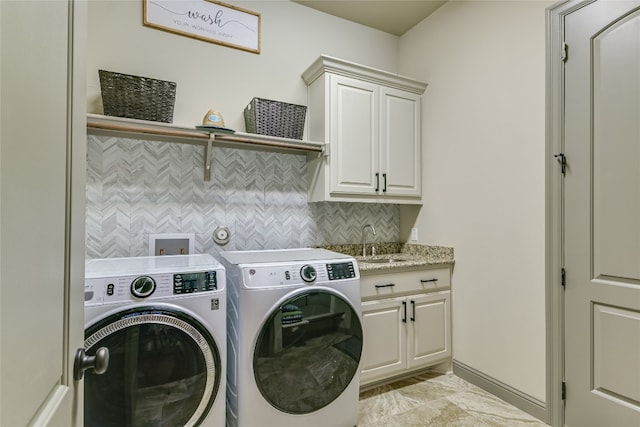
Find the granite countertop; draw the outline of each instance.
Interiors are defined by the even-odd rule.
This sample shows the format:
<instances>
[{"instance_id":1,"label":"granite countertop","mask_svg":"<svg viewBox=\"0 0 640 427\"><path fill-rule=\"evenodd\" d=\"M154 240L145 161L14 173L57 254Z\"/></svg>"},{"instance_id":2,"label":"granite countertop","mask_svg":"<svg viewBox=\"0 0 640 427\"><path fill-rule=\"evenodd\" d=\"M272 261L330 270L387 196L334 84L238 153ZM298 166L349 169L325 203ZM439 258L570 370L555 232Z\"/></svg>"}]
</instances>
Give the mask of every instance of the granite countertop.
<instances>
[{"instance_id":1,"label":"granite countertop","mask_svg":"<svg viewBox=\"0 0 640 427\"><path fill-rule=\"evenodd\" d=\"M452 265L454 262L454 253L453 248L440 246L418 245L410 244L388 243L376 243L377 255L373 256L362 257L362 244L324 246L325 249L331 250L349 255L354 256L358 263L360 272L378 272L386 270L412 267L446 265Z\"/></svg>"}]
</instances>

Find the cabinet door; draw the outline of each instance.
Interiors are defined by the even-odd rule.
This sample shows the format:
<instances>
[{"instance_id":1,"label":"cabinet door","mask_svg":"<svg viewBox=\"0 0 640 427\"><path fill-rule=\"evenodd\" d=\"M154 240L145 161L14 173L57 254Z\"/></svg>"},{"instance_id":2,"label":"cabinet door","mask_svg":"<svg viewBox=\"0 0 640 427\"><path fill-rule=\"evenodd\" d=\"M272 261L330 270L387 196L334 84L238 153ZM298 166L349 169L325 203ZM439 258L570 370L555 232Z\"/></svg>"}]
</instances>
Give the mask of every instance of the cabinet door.
<instances>
[{"instance_id":1,"label":"cabinet door","mask_svg":"<svg viewBox=\"0 0 640 427\"><path fill-rule=\"evenodd\" d=\"M331 75L330 88L331 92L330 119L330 135L331 193L375 194L377 181L375 175L378 171L379 157L378 145L379 135L378 119L379 115L379 91L377 85L342 76Z\"/></svg>"},{"instance_id":2,"label":"cabinet door","mask_svg":"<svg viewBox=\"0 0 640 427\"><path fill-rule=\"evenodd\" d=\"M409 347L409 358L408 362L409 368L416 368L450 356L451 352L450 329L450 290L431 294L419 295L408 297L408 303Z\"/></svg>"},{"instance_id":3,"label":"cabinet door","mask_svg":"<svg viewBox=\"0 0 640 427\"><path fill-rule=\"evenodd\" d=\"M421 96L416 94L391 88L381 87L380 91L381 103L380 137L381 179L381 194L405 196L421 196Z\"/></svg>"},{"instance_id":4,"label":"cabinet door","mask_svg":"<svg viewBox=\"0 0 640 427\"><path fill-rule=\"evenodd\" d=\"M406 369L406 325L403 321L407 316L405 298L393 298L366 302L362 303L363 330L364 336L360 378L362 384L389 376Z\"/></svg>"}]
</instances>

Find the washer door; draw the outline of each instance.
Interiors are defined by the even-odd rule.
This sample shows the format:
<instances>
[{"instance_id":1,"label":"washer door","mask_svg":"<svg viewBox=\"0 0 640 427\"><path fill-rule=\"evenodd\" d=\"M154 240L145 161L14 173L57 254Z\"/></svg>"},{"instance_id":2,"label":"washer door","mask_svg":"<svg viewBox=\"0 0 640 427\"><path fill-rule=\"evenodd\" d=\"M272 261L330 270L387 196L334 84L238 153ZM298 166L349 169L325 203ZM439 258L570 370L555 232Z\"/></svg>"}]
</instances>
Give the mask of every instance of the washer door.
<instances>
[{"instance_id":1,"label":"washer door","mask_svg":"<svg viewBox=\"0 0 640 427\"><path fill-rule=\"evenodd\" d=\"M281 411L293 414L305 414L321 409L339 397L357 374L362 349L363 337L362 329L358 314L350 303L335 293L325 290L314 289L300 293L288 299L270 314L258 337L254 354L253 365L255 379L261 393L270 404Z\"/></svg>"},{"instance_id":2,"label":"washer door","mask_svg":"<svg viewBox=\"0 0 640 427\"><path fill-rule=\"evenodd\" d=\"M85 351L92 356L99 347L107 347L109 351L109 366L107 372L101 375L87 375L84 383L85 425L105 427L140 426L168 427L198 425L208 413L218 392L220 377L220 356L213 338L206 328L198 321L185 313L165 307L147 306L121 311L94 324L85 331Z\"/></svg>"}]
</instances>

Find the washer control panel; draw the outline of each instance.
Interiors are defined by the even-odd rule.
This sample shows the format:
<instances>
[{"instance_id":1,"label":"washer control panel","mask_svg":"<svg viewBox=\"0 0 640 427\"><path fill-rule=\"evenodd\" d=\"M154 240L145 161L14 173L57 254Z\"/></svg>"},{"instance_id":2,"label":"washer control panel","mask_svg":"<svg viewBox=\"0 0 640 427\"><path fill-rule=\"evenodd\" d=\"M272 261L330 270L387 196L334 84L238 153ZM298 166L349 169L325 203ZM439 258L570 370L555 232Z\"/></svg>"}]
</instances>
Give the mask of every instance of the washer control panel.
<instances>
[{"instance_id":1,"label":"washer control panel","mask_svg":"<svg viewBox=\"0 0 640 427\"><path fill-rule=\"evenodd\" d=\"M244 268L242 273L243 277L244 286L248 288L257 288L305 284L314 285L333 281L359 278L359 274L355 262L350 261L333 263L327 262L311 262L303 264L285 265L258 265L254 267L248 266Z\"/></svg>"},{"instance_id":2,"label":"washer control panel","mask_svg":"<svg viewBox=\"0 0 640 427\"><path fill-rule=\"evenodd\" d=\"M356 278L356 274L354 266L352 262L346 262L344 263L335 263L326 265L328 274L329 280L336 280Z\"/></svg>"},{"instance_id":3,"label":"washer control panel","mask_svg":"<svg viewBox=\"0 0 640 427\"><path fill-rule=\"evenodd\" d=\"M217 271L201 271L203 272L170 273L108 277L85 279L85 305L99 305L118 302L134 302L149 299L168 297L175 295L188 294L218 290Z\"/></svg>"},{"instance_id":4,"label":"washer control panel","mask_svg":"<svg viewBox=\"0 0 640 427\"><path fill-rule=\"evenodd\" d=\"M173 276L174 288L174 294L192 293L197 292L217 290L217 277L215 271L210 271L208 272L187 273L175 274Z\"/></svg>"}]
</instances>

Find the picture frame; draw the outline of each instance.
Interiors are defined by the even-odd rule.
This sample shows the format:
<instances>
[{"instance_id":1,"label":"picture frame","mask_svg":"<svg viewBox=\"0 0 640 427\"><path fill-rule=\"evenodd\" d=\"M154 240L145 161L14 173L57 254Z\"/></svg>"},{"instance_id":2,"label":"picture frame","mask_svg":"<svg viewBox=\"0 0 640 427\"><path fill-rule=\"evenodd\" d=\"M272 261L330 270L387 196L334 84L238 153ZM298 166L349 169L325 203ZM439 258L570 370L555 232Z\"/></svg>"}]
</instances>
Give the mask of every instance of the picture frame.
<instances>
[{"instance_id":1,"label":"picture frame","mask_svg":"<svg viewBox=\"0 0 640 427\"><path fill-rule=\"evenodd\" d=\"M143 0L143 25L196 39L259 54L260 46L261 14L215 0Z\"/></svg>"}]
</instances>

